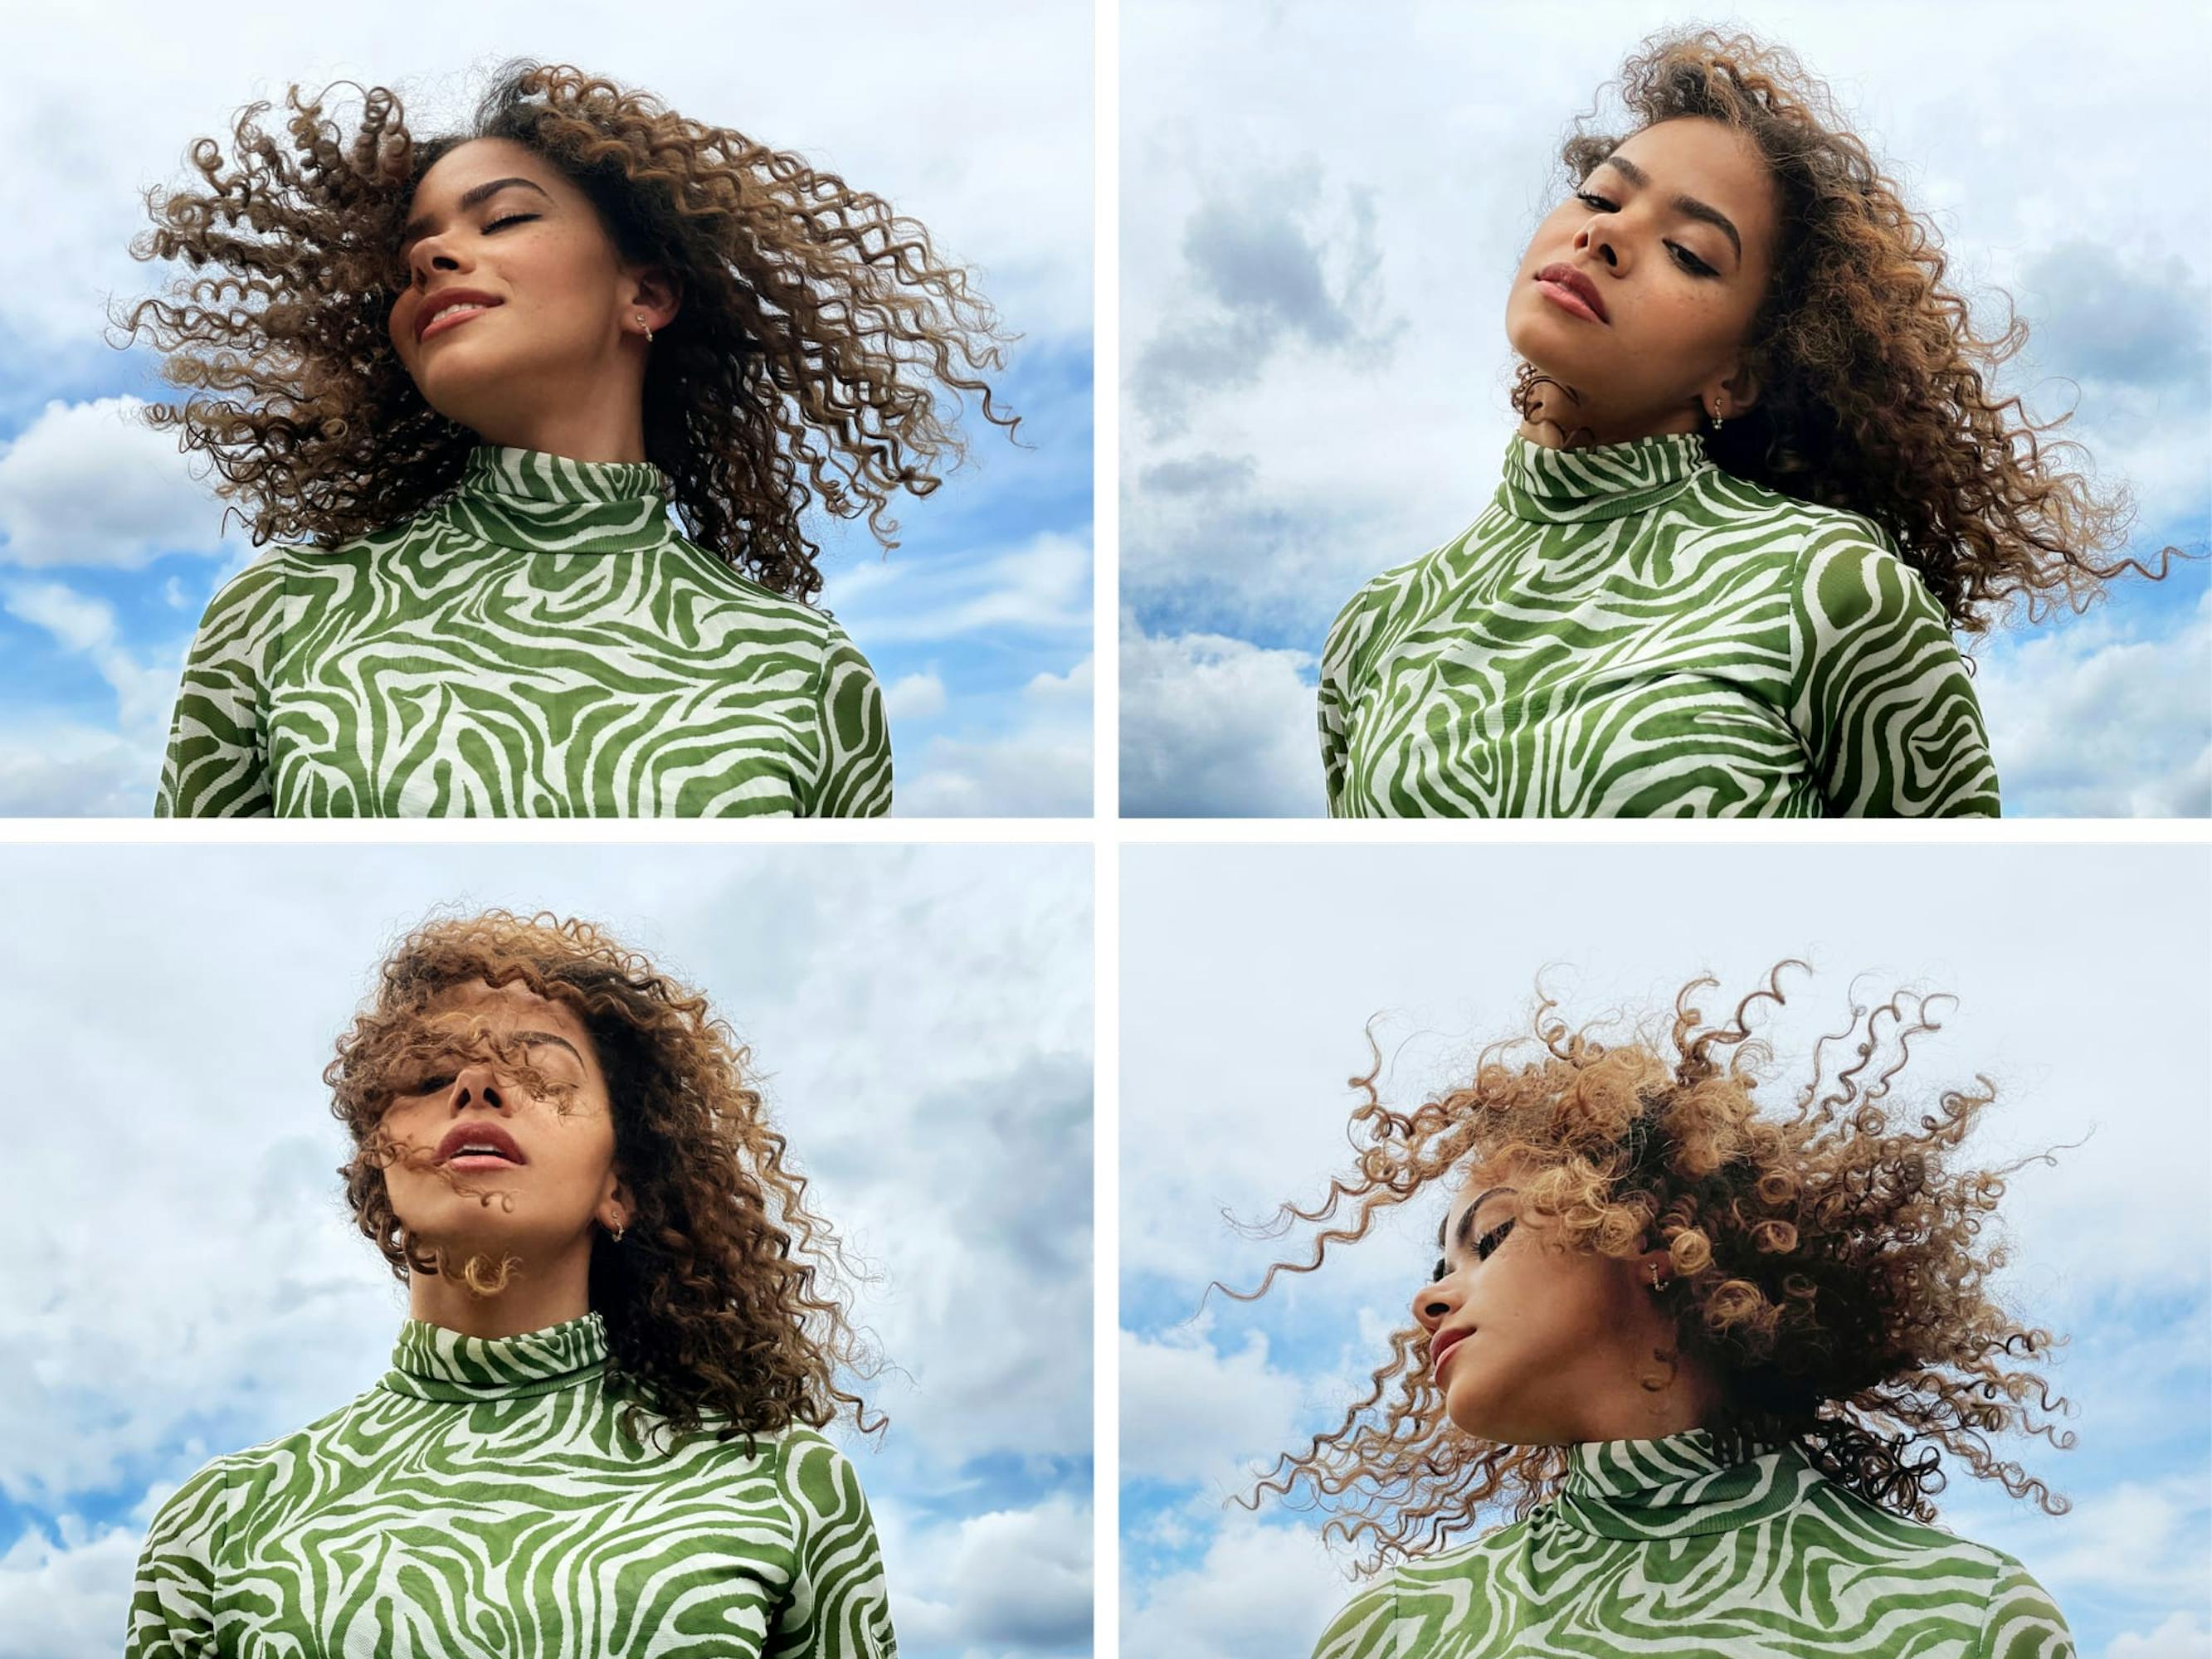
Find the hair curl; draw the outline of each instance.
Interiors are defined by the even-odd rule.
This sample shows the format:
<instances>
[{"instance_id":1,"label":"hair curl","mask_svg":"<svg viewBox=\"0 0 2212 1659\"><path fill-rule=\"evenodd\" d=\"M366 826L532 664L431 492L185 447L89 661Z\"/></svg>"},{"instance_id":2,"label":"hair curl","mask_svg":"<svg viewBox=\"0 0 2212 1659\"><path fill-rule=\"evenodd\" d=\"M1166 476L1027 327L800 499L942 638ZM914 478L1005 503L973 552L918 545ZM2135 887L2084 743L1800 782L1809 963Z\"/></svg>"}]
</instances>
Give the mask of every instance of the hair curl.
<instances>
[{"instance_id":1,"label":"hair curl","mask_svg":"<svg viewBox=\"0 0 2212 1659\"><path fill-rule=\"evenodd\" d=\"M112 319L164 353L167 380L199 393L185 404L150 404L144 417L210 455L255 544L280 538L331 546L416 513L453 489L477 435L430 408L390 344L386 321L403 269L397 249L415 187L438 158L470 139L504 138L524 143L586 193L623 258L665 267L681 285L682 310L653 341L644 386L645 454L666 475L692 540L774 591L807 600L823 586L800 516L815 499L896 547L887 507L895 488L926 496L942 481L930 465L965 453L957 428L940 420L931 384L981 395L985 419L1016 428L974 370L1004 367L995 315L961 267L940 264L925 228L877 197L730 129L702 125L579 69L517 60L501 70L465 132L416 142L393 91L339 81L311 100L289 90L289 148L257 122L269 103L251 103L235 117L231 157L204 137L188 152L204 187L144 192L155 228L133 240L134 258L183 259L195 273ZM350 132L324 115L323 101L344 85L362 92L362 111Z\"/></svg>"},{"instance_id":2,"label":"hair curl","mask_svg":"<svg viewBox=\"0 0 2212 1659\"><path fill-rule=\"evenodd\" d=\"M380 966L373 998L339 1041L325 1079L333 1091L332 1112L354 1137L356 1155L340 1170L354 1219L400 1279L441 1269L438 1250L410 1238L392 1205L383 1171L403 1153L382 1133L381 1121L410 1065L430 1049L450 1054L457 1036L425 1023L458 988L515 984L571 1010L584 1025L608 1083L617 1164L635 1204L622 1243L598 1238L590 1267L589 1301L607 1328L609 1376L629 1397L624 1426L636 1435L647 1411L679 1432L699 1429L711 1415L721 1437L774 1431L796 1422L819 1426L848 1412L862 1431L877 1432L886 1422L836 1381L840 1369L871 1376L874 1368L840 1304L837 1270L848 1272L835 1231L805 1204L806 1188L750 1079L750 1054L701 996L588 922L494 910L472 917L429 921L405 937ZM462 1046L489 1052L522 1084L566 1109L561 1091L478 1030ZM509 1263L486 1278L474 1257L455 1273L480 1294L503 1284Z\"/></svg>"},{"instance_id":3,"label":"hair curl","mask_svg":"<svg viewBox=\"0 0 2212 1659\"><path fill-rule=\"evenodd\" d=\"M1279 1273L1313 1272L1333 1247L1364 1238L1381 1214L1480 1170L1514 1167L1522 1215L1554 1226L1566 1248L1626 1258L1656 1237L1672 1258L1667 1297L1686 1352L1712 1368L1727 1402L1710 1428L1735 1456L1765 1445L1793 1444L1826 1476L1886 1511L1928 1521L1944 1484L1941 1451L2056 1514L2068 1503L1989 1446L1990 1434L2021 1431L2069 1449L2075 1437L2033 1415L2071 1410L2030 1365L2057 1344L2050 1332L2022 1326L1995 1301L1988 1282L2006 1251L1980 1237L2013 1171L2047 1152L1996 1169L1954 1168L1955 1152L1996 1092L1986 1078L1973 1091L1946 1090L1916 1114L1898 1115L1890 1097L1915 1039L1939 1029L1924 998L1900 993L1820 1041L1791 1115L1761 1116L1753 1094L1771 1053L1751 1030L1753 1008L1784 1001L1778 982L1784 963L1722 1024L1707 1024L1691 1000L1711 977L1682 988L1668 1037L1640 1030L1617 1042L1567 1027L1540 994L1528 1035L1486 1048L1469 1081L1403 1113L1383 1106L1374 1087L1381 1060L1352 1083L1364 1098L1352 1116L1356 1167L1312 1207L1285 1204L1266 1232L1303 1223L1318 1227L1305 1260L1276 1261L1245 1300L1262 1295ZM1426 1361L1425 1332L1407 1323L1340 1425L1281 1459L1240 1503L1299 1492L1335 1510L1324 1533L1372 1546L1368 1567L1431 1548L1493 1504L1523 1519L1565 1480L1565 1448L1486 1442L1453 1426Z\"/></svg>"},{"instance_id":4,"label":"hair curl","mask_svg":"<svg viewBox=\"0 0 2212 1659\"><path fill-rule=\"evenodd\" d=\"M1992 400L1994 369L2025 346L2028 325L2015 314L1997 340L1978 337L1966 302L1941 285L1947 264L1935 227L1915 216L1790 49L1707 30L1650 36L1621 68L1622 100L1640 130L1691 116L1721 122L1756 147L1778 190L1780 238L1768 291L1747 331L1744 356L1760 387L1753 406L1704 434L1709 454L1729 473L1788 496L1861 514L1876 522L1961 631L1982 633L2022 595L2031 623L2063 604L2080 611L2124 571L2162 578L2181 548L2162 549L2155 572L2129 556L2106 563L2094 552L2125 544L2133 512L2124 490L2110 504L2094 500L2080 474L2051 472L2036 436L2072 417L2035 425L2017 396ZM1628 137L1576 132L1559 150L1572 189ZM1522 361L1510 396L1515 411L1528 418L1542 374ZM2083 447L2059 439L2051 449Z\"/></svg>"}]
</instances>

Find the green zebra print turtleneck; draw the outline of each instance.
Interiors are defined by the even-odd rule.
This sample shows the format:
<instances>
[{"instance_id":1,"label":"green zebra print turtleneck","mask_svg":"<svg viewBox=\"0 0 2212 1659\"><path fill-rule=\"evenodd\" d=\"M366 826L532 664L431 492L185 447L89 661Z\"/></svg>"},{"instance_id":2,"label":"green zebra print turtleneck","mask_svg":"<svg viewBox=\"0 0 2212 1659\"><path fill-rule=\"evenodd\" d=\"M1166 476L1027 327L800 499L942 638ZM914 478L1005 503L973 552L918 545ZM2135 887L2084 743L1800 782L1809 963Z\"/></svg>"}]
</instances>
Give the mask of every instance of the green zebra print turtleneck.
<instances>
[{"instance_id":1,"label":"green zebra print turtleneck","mask_svg":"<svg viewBox=\"0 0 2212 1659\"><path fill-rule=\"evenodd\" d=\"M709 1659L896 1659L873 1524L851 1464L826 1438L805 1426L723 1442L706 1431L642 1445L619 1430L620 1400L605 1386L605 1331L597 1313L516 1337L478 1340L410 1319L401 1331L390 1373L351 1404L289 1437L213 1461L167 1499L154 1521L139 1563L125 1659L388 1659L404 1654L449 1659L629 1659L676 1654Z\"/></svg>"},{"instance_id":2,"label":"green zebra print turtleneck","mask_svg":"<svg viewBox=\"0 0 2212 1659\"><path fill-rule=\"evenodd\" d=\"M1662 434L1595 448L1553 449L1513 434L1497 497L1470 528L1425 556L1375 578L1343 609L1329 633L1321 666L1318 719L1332 817L1996 816L1999 793L1975 693L1941 607L1870 519L1794 500L1735 477L1709 460L1698 434Z\"/></svg>"},{"instance_id":3,"label":"green zebra print turtleneck","mask_svg":"<svg viewBox=\"0 0 2212 1659\"><path fill-rule=\"evenodd\" d=\"M185 672L155 807L156 816L347 816L880 815L890 805L892 765L878 683L869 665L833 619L745 579L679 534L668 517L666 478L647 463L588 463L522 448L481 446L468 454L457 492L398 524L327 550L279 545L224 585L206 611Z\"/></svg>"},{"instance_id":4,"label":"green zebra print turtleneck","mask_svg":"<svg viewBox=\"0 0 2212 1659\"><path fill-rule=\"evenodd\" d=\"M2059 1611L2015 1559L1873 1507L1819 1474L1793 1449L1770 1449L1728 1466L1705 1431L1661 1438L1585 1443L1571 1448L1563 1488L1526 1520L1503 1526L1472 1543L1407 1563L1370 1585L1341 1612L1319 1643L1313 1659L1512 1659L1631 1653L1650 1659L1810 1659L1880 1655L1913 1659L2071 1659L2075 1648Z\"/></svg>"}]
</instances>

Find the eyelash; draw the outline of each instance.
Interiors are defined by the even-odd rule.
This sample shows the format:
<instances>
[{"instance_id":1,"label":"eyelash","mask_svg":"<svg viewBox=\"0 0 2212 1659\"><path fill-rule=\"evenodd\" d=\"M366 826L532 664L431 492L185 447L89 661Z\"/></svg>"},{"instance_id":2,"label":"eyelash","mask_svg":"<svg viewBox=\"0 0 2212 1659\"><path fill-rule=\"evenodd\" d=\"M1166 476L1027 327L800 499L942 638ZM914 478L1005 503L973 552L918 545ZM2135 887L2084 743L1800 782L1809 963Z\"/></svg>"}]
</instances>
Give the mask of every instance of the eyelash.
<instances>
[{"instance_id":1,"label":"eyelash","mask_svg":"<svg viewBox=\"0 0 2212 1659\"><path fill-rule=\"evenodd\" d=\"M487 233L508 224L533 220L540 216L532 213L520 213L507 216L489 222L484 228Z\"/></svg>"},{"instance_id":2,"label":"eyelash","mask_svg":"<svg viewBox=\"0 0 2212 1659\"><path fill-rule=\"evenodd\" d=\"M1708 276L1718 274L1711 267L1679 245L1669 243L1668 246L1679 256L1679 259L1692 274ZM1609 210L1618 211L1618 206L1607 199L1589 192L1577 192L1577 199L1594 205L1601 204Z\"/></svg>"},{"instance_id":3,"label":"eyelash","mask_svg":"<svg viewBox=\"0 0 2212 1659\"><path fill-rule=\"evenodd\" d=\"M1515 1220L1510 1218L1480 1237L1475 1243L1474 1252L1478 1262L1485 1261L1498 1249L1516 1224ZM1437 1259L1431 1282L1439 1282L1446 1277L1449 1270L1447 1260L1441 1256Z\"/></svg>"}]
</instances>

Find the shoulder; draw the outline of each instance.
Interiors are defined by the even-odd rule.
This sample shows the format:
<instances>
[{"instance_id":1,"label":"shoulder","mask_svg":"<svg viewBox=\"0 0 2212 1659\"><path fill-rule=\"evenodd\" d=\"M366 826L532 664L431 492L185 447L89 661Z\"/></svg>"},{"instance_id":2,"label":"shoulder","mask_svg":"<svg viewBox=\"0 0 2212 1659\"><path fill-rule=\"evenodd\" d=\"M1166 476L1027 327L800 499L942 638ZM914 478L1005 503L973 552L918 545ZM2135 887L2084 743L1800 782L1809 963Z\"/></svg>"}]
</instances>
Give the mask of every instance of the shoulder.
<instances>
[{"instance_id":1,"label":"shoulder","mask_svg":"<svg viewBox=\"0 0 2212 1659\"><path fill-rule=\"evenodd\" d=\"M818 1430L795 1424L775 1435L778 1484L805 1515L817 1521L849 1512L866 1505L856 1467L842 1450Z\"/></svg>"},{"instance_id":2,"label":"shoulder","mask_svg":"<svg viewBox=\"0 0 2212 1659\"><path fill-rule=\"evenodd\" d=\"M1430 573L1450 550L1464 544L1480 526L1478 523L1414 559L1386 569L1364 582L1340 609L1328 632L1322 656L1322 672L1325 678L1335 678L1381 620L1399 608L1410 592L1419 591Z\"/></svg>"},{"instance_id":3,"label":"shoulder","mask_svg":"<svg viewBox=\"0 0 2212 1659\"><path fill-rule=\"evenodd\" d=\"M1880 1508L1832 1481L1822 1478L1813 1482L1807 1501L1835 1531L1850 1536L1855 1553L1863 1549L1889 1561L1899 1574L1941 1579L1954 1585L1972 1584L1979 1588L1993 1604L2026 1585L2042 1594L2023 1564L2008 1553L1960 1537L1939 1526L1903 1516Z\"/></svg>"},{"instance_id":4,"label":"shoulder","mask_svg":"<svg viewBox=\"0 0 2212 1659\"><path fill-rule=\"evenodd\" d=\"M305 1425L247 1448L222 1454L208 1461L165 1499L158 1510L149 1535L156 1539L165 1533L199 1532L218 1524L255 1486L287 1478L370 1398L367 1393Z\"/></svg>"},{"instance_id":5,"label":"shoulder","mask_svg":"<svg viewBox=\"0 0 2212 1659\"><path fill-rule=\"evenodd\" d=\"M686 556L683 567L685 576L709 592L715 599L757 617L759 624L793 641L807 641L825 652L847 636L830 612L773 589L733 568L729 563L672 529L672 542Z\"/></svg>"}]
</instances>

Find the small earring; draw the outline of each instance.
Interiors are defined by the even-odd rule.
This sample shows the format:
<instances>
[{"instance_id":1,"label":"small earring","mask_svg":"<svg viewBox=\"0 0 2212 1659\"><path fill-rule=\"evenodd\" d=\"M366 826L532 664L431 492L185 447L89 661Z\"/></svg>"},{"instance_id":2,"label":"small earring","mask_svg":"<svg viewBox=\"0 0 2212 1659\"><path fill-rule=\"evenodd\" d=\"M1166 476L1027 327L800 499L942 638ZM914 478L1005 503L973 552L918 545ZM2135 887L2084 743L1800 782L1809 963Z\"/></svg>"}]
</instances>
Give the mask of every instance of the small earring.
<instances>
[{"instance_id":1,"label":"small earring","mask_svg":"<svg viewBox=\"0 0 2212 1659\"><path fill-rule=\"evenodd\" d=\"M645 316L640 313L635 318L648 343L653 340L653 331L647 324Z\"/></svg>"},{"instance_id":2,"label":"small earring","mask_svg":"<svg viewBox=\"0 0 2212 1659\"><path fill-rule=\"evenodd\" d=\"M609 1230L612 1242L618 1243L623 1239L627 1226L618 1221Z\"/></svg>"},{"instance_id":3,"label":"small earring","mask_svg":"<svg viewBox=\"0 0 2212 1659\"><path fill-rule=\"evenodd\" d=\"M1723 417L1716 411L1711 415L1712 428L1717 433L1722 429L1723 423Z\"/></svg>"},{"instance_id":4,"label":"small earring","mask_svg":"<svg viewBox=\"0 0 2212 1659\"><path fill-rule=\"evenodd\" d=\"M1663 1291L1667 1283L1672 1282L1662 1279L1656 1264L1650 1264L1650 1268L1652 1282L1651 1287L1655 1292Z\"/></svg>"}]
</instances>

